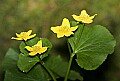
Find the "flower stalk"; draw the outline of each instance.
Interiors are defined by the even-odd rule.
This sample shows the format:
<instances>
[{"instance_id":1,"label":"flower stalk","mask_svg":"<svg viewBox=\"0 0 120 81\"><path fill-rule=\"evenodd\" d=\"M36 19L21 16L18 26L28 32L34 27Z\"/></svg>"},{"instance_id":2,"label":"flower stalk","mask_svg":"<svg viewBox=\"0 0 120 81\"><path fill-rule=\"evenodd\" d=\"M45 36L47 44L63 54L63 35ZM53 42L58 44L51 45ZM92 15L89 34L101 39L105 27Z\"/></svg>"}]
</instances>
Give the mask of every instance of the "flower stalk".
<instances>
[{"instance_id":1,"label":"flower stalk","mask_svg":"<svg viewBox=\"0 0 120 81\"><path fill-rule=\"evenodd\" d=\"M64 81L67 81L69 75L70 69L74 55L76 54L74 53L72 53L70 57L70 58L67 70L66 75Z\"/></svg>"},{"instance_id":2,"label":"flower stalk","mask_svg":"<svg viewBox=\"0 0 120 81\"><path fill-rule=\"evenodd\" d=\"M66 75L64 81L67 81L70 71L70 69L72 62L73 58L75 54L74 52L72 53L69 42L67 41L69 51L70 55L70 58L68 66L66 73ZM81 31L81 36L80 36L81 38L84 28L85 24L83 24L82 33Z\"/></svg>"},{"instance_id":3,"label":"flower stalk","mask_svg":"<svg viewBox=\"0 0 120 81\"><path fill-rule=\"evenodd\" d=\"M54 75L51 70L47 67L43 61L39 58L40 65L41 63L42 65L47 71L50 75L52 77L53 81L57 81Z\"/></svg>"}]
</instances>

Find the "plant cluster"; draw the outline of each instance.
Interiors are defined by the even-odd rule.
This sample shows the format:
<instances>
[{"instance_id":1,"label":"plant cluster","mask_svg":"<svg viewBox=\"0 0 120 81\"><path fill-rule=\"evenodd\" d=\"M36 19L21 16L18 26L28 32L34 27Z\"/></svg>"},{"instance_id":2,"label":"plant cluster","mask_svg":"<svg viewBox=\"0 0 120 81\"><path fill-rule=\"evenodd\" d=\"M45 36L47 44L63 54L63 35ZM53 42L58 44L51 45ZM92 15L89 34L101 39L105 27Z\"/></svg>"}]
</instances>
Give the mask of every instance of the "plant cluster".
<instances>
[{"instance_id":1,"label":"plant cluster","mask_svg":"<svg viewBox=\"0 0 120 81\"><path fill-rule=\"evenodd\" d=\"M50 28L53 32L53 33L57 34L57 38L67 37L67 42L70 55L70 58L68 63L63 61L63 59L58 55L59 56L54 56L51 54L49 54L52 47L52 45L50 41L46 38L40 38L36 36L36 34L30 35L32 34L32 30L30 30L26 32L21 32L20 34L16 33L16 36L18 37L12 37L11 39L22 41L19 46L20 51L18 52L10 48L7 53L4 60L3 65L3 66L5 70L5 77L4 81L22 81L20 80L27 81L47 81L52 80L57 81L57 79L63 77L65 81L69 80L67 79L74 80L83 80L82 76L77 72L73 70L70 69L72 62L74 56L76 55L77 58L75 59L78 65L86 70L94 70L100 66L105 60L107 58L108 54L112 54L114 52L114 48L116 44L116 42L114 38L110 32L104 27L100 25L96 25L92 27L89 27L84 24L89 24L93 22L93 18L98 14L91 16L87 14L86 10L82 10L79 16L78 16L74 14L71 16L73 17L75 21L69 21L69 19L65 18L63 20L61 25L59 26L52 27Z\"/></svg>"}]
</instances>

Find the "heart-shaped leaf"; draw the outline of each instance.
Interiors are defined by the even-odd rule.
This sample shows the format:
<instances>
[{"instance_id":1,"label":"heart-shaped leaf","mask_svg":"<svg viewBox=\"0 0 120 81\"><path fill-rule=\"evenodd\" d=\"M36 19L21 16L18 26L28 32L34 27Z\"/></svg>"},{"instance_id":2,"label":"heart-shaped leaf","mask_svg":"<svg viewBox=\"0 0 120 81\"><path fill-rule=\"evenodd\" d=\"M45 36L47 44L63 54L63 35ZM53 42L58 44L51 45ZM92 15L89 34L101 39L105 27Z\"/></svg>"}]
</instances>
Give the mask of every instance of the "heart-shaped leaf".
<instances>
[{"instance_id":1,"label":"heart-shaped leaf","mask_svg":"<svg viewBox=\"0 0 120 81\"><path fill-rule=\"evenodd\" d=\"M107 57L107 55L113 53L115 45L116 45L116 42L114 38L111 34L105 27L98 25L97 25L93 27L88 27L83 25L79 25L78 29L77 30L73 36L73 37L68 38L68 42L69 42L72 48L74 54L75 53L77 55L77 59L76 60L79 66L87 70L93 70L100 66L105 60Z\"/></svg>"}]
</instances>

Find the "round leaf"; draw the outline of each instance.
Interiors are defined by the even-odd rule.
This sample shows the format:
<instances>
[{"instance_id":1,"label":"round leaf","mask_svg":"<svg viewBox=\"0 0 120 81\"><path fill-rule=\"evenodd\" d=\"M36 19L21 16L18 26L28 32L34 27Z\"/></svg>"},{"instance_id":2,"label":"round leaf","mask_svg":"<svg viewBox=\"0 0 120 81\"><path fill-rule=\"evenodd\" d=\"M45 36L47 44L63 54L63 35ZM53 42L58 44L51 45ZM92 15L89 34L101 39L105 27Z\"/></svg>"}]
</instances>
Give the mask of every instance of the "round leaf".
<instances>
[{"instance_id":1,"label":"round leaf","mask_svg":"<svg viewBox=\"0 0 120 81\"><path fill-rule=\"evenodd\" d=\"M68 38L68 40L73 50L73 54L74 52L77 56L77 59L76 60L79 66L87 70L93 70L99 67L104 61L107 57L107 55L112 53L114 50L114 49L116 42L114 38L111 34L105 27L98 25L97 25L93 27L88 27L83 25L79 25L79 28L78 29L73 36L73 37Z\"/></svg>"}]
</instances>

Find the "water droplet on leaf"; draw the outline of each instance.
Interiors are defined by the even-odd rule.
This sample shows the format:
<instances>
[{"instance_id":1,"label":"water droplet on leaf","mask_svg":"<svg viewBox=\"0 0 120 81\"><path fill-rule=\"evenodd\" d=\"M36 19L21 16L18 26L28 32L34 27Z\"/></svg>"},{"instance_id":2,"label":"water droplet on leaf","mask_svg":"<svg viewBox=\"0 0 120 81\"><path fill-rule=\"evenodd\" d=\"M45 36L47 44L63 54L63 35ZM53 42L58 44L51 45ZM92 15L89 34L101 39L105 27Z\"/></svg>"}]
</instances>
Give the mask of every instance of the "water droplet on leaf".
<instances>
[{"instance_id":1,"label":"water droplet on leaf","mask_svg":"<svg viewBox=\"0 0 120 81\"><path fill-rule=\"evenodd\" d=\"M27 61L31 63L33 61Z\"/></svg>"},{"instance_id":2,"label":"water droplet on leaf","mask_svg":"<svg viewBox=\"0 0 120 81\"><path fill-rule=\"evenodd\" d=\"M26 71L21 71L24 72Z\"/></svg>"}]
</instances>

